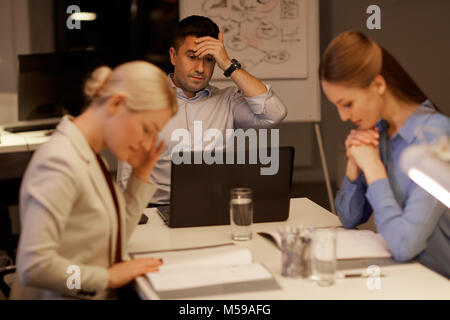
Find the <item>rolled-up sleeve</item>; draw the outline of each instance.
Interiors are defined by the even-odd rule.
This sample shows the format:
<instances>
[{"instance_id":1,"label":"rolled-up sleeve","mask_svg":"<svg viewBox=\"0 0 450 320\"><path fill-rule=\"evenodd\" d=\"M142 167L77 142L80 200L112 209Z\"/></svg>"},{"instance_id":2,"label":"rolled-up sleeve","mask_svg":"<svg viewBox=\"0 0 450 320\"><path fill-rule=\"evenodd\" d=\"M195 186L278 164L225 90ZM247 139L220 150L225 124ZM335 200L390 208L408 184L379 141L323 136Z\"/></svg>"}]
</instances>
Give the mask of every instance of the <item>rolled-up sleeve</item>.
<instances>
[{"instance_id":1,"label":"rolled-up sleeve","mask_svg":"<svg viewBox=\"0 0 450 320\"><path fill-rule=\"evenodd\" d=\"M272 90L270 85L265 84L267 91L266 93L253 97L245 97L237 88L232 98L232 106L235 124L236 127L240 128L263 127L269 127L282 121L287 115L288 111L286 107Z\"/></svg>"}]
</instances>

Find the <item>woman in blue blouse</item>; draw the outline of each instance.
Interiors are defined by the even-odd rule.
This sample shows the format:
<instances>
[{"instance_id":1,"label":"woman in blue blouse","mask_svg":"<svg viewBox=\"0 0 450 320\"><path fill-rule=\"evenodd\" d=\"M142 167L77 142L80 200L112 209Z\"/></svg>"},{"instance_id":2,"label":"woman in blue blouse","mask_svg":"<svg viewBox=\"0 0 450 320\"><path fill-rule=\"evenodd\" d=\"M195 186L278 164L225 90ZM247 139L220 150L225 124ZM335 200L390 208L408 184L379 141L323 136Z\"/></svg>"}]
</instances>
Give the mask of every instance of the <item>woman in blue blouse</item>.
<instances>
[{"instance_id":1,"label":"woman in blue blouse","mask_svg":"<svg viewBox=\"0 0 450 320\"><path fill-rule=\"evenodd\" d=\"M450 135L450 121L448 117L437 112L434 106L401 66L386 50L360 32L344 32L333 40L324 53L319 70L322 88L329 101L335 105L342 121L352 121L358 128L351 131L345 141L347 158L346 175L335 200L339 217L345 228L353 228L367 221L372 213L379 232L387 242L395 260L404 261L414 259L445 276L450 278L450 210L444 205L412 181L399 167L399 158L403 150L410 145L422 142L417 139L417 130L420 126L437 128L444 134Z\"/></svg>"}]
</instances>

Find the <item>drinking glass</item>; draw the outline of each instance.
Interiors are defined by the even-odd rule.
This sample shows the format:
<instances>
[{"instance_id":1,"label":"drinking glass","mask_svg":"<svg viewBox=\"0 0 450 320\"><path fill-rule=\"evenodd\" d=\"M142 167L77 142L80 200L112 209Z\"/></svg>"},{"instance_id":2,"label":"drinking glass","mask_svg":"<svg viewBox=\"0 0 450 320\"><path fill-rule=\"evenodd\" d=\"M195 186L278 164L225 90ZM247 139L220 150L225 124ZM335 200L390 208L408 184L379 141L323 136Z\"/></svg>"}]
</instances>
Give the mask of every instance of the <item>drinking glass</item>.
<instances>
[{"instance_id":1,"label":"drinking glass","mask_svg":"<svg viewBox=\"0 0 450 320\"><path fill-rule=\"evenodd\" d=\"M243 241L252 239L252 228L251 228L253 221L253 211L252 190L249 188L233 188L230 192L230 214L231 236L232 240Z\"/></svg>"}]
</instances>

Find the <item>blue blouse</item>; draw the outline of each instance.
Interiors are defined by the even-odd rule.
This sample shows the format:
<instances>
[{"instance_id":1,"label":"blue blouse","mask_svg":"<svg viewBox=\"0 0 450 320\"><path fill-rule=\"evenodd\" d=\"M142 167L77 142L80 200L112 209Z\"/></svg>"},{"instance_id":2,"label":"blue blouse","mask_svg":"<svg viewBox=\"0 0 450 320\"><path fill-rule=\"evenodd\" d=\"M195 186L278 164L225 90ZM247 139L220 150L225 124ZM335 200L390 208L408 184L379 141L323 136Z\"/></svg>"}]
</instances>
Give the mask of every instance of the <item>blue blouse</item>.
<instances>
[{"instance_id":1,"label":"blue blouse","mask_svg":"<svg viewBox=\"0 0 450 320\"><path fill-rule=\"evenodd\" d=\"M381 159L386 169L388 178L377 180L368 186L363 173L351 183L346 176L335 200L338 215L345 228L353 228L367 221L374 211L374 220L379 232L387 242L395 260L400 261L407 261L415 258L421 263L445 276L450 278L450 210L443 204L411 180L399 167L399 158L404 149L410 145L420 143L416 134L417 128L421 126L433 127L450 136L450 118L435 112L432 104L427 99L408 119L399 131L390 139L387 134L388 125L386 121L381 119L377 124L380 131L379 147Z\"/></svg>"}]
</instances>

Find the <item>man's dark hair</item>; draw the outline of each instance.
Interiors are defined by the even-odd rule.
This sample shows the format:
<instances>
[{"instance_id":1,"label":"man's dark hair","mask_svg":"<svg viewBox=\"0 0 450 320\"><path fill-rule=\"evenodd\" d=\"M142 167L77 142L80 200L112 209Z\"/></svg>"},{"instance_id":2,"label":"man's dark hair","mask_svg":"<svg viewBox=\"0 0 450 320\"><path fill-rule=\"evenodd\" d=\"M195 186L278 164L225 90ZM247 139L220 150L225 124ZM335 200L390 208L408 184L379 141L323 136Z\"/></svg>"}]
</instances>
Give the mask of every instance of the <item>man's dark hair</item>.
<instances>
[{"instance_id":1,"label":"man's dark hair","mask_svg":"<svg viewBox=\"0 0 450 320\"><path fill-rule=\"evenodd\" d=\"M216 23L213 22L210 18L196 15L192 15L185 18L178 23L172 45L176 51L183 43L185 38L190 35L194 35L197 37L210 36L214 38L218 39L219 29Z\"/></svg>"}]
</instances>

